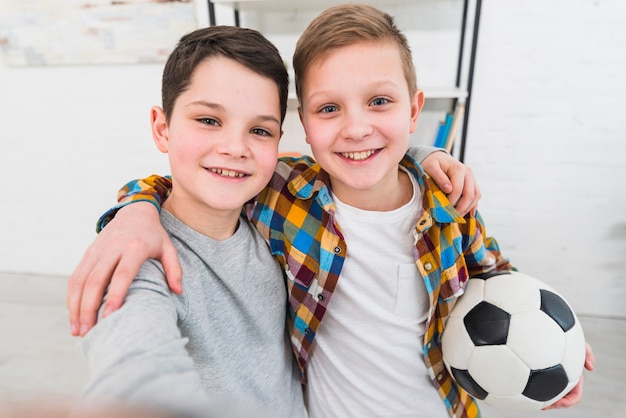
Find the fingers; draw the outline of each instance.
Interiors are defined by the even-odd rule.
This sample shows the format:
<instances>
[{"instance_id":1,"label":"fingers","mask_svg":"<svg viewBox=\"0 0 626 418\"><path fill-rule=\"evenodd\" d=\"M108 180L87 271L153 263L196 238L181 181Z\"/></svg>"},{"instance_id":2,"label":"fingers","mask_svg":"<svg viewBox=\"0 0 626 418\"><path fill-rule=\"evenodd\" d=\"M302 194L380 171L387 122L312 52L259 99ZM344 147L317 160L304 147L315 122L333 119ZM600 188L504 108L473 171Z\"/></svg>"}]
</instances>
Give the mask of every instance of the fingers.
<instances>
[{"instance_id":1,"label":"fingers","mask_svg":"<svg viewBox=\"0 0 626 418\"><path fill-rule=\"evenodd\" d=\"M161 261L170 289L177 294L182 294L183 290L182 285L182 271L176 250L169 238L164 242L161 257Z\"/></svg>"},{"instance_id":2,"label":"fingers","mask_svg":"<svg viewBox=\"0 0 626 418\"><path fill-rule=\"evenodd\" d=\"M144 261L150 257L145 252L142 243L135 241L127 245L130 250L123 252L121 258L113 257L108 258L102 257L95 263L88 261L93 267L86 280L77 279L75 285L77 294L81 292L80 301L77 295L72 296L73 305L79 305L78 313L73 316L74 320L71 324L72 334L83 336L96 324L99 310L105 293L107 294L102 316L107 316L121 307L130 286ZM160 258L167 276L169 285L175 293L182 293L182 270L179 263L177 251L168 237L163 246L163 251Z\"/></svg>"},{"instance_id":3,"label":"fingers","mask_svg":"<svg viewBox=\"0 0 626 418\"><path fill-rule=\"evenodd\" d=\"M479 189L478 183L475 182L474 195L474 203L470 206L470 211L472 215L476 215L478 204L479 201L482 196L482 194L480 188Z\"/></svg>"},{"instance_id":4,"label":"fingers","mask_svg":"<svg viewBox=\"0 0 626 418\"><path fill-rule=\"evenodd\" d=\"M440 152L434 152L424 159L421 164L425 171L439 187L442 191L448 195L448 199L458 212L463 216L470 212L475 215L481 193L471 168L465 165L448 154Z\"/></svg>"},{"instance_id":5,"label":"fingers","mask_svg":"<svg viewBox=\"0 0 626 418\"><path fill-rule=\"evenodd\" d=\"M452 187L452 191L448 195L448 199L452 205L454 205L457 210L462 215L466 214L460 211L458 205L460 201L463 194L464 189L467 185L467 181L464 170L458 169L456 170L449 170L448 173Z\"/></svg>"},{"instance_id":6,"label":"fingers","mask_svg":"<svg viewBox=\"0 0 626 418\"><path fill-rule=\"evenodd\" d=\"M586 355L585 362L584 366L586 370L592 371L594 367L595 360L595 356L589 343L586 343Z\"/></svg>"},{"instance_id":7,"label":"fingers","mask_svg":"<svg viewBox=\"0 0 626 418\"><path fill-rule=\"evenodd\" d=\"M481 197L481 193L472 171L469 167L466 167L466 172L461 180L458 181L459 185L454 187L460 191L460 198L457 200L452 200L455 196L450 199L451 203L455 204L455 209L462 215L469 213L475 214L477 209L478 202ZM456 179L454 179L452 184L455 184Z\"/></svg>"},{"instance_id":8,"label":"fingers","mask_svg":"<svg viewBox=\"0 0 626 418\"><path fill-rule=\"evenodd\" d=\"M97 314L108 280L118 260L116 256L110 253L100 251L98 238L94 243L88 248L69 280L66 299L69 313L71 335L82 336L96 324Z\"/></svg>"},{"instance_id":9,"label":"fingers","mask_svg":"<svg viewBox=\"0 0 626 418\"><path fill-rule=\"evenodd\" d=\"M72 335L84 335L95 325L105 290L109 287L103 313L103 317L122 306L127 291L144 261L150 258L161 260L173 291L182 294L182 272L178 259L176 250L160 222L158 212L151 203L140 203L125 206L98 236L94 242L87 250L68 283L67 303L70 315L70 327Z\"/></svg>"},{"instance_id":10,"label":"fingers","mask_svg":"<svg viewBox=\"0 0 626 418\"><path fill-rule=\"evenodd\" d=\"M79 310L77 319L78 323L79 331L78 335L83 336L94 326L97 321L97 315L103 299L105 291L115 268L119 261L118 255L108 252L100 254L98 257L92 256L95 261L91 270L86 276L86 278L83 282L81 291L82 295L79 306Z\"/></svg>"},{"instance_id":11,"label":"fingers","mask_svg":"<svg viewBox=\"0 0 626 418\"><path fill-rule=\"evenodd\" d=\"M80 335L80 316L81 304L85 282L91 271L96 260L91 254L90 247L86 252L70 277L68 281L68 285L66 297L66 302L69 313L70 329L71 335L76 336Z\"/></svg>"},{"instance_id":12,"label":"fingers","mask_svg":"<svg viewBox=\"0 0 626 418\"><path fill-rule=\"evenodd\" d=\"M558 401L548 407L542 409L544 410L565 408L568 408L579 403L582 398L583 388L583 384L584 376L581 377L578 383L571 391Z\"/></svg>"},{"instance_id":13,"label":"fingers","mask_svg":"<svg viewBox=\"0 0 626 418\"><path fill-rule=\"evenodd\" d=\"M123 256L129 251L113 251L107 249L110 244L107 240L107 234L101 233L87 250L69 280L66 299L69 312L70 328L71 334L75 336L83 336L96 324L98 313L106 288L118 265L124 263ZM114 295L112 305L119 307L118 302L120 296ZM124 269L122 267L122 277Z\"/></svg>"},{"instance_id":14,"label":"fingers","mask_svg":"<svg viewBox=\"0 0 626 418\"><path fill-rule=\"evenodd\" d=\"M550 406L543 409L543 410L554 409L567 408L579 403L582 398L583 390L584 375L581 375L580 379L578 383L571 391L558 401ZM586 343L586 349L585 368L590 371L593 370L595 360L595 356L593 352L589 343Z\"/></svg>"},{"instance_id":15,"label":"fingers","mask_svg":"<svg viewBox=\"0 0 626 418\"><path fill-rule=\"evenodd\" d=\"M448 194L454 191L453 182L452 184L447 174L439 163L434 163L429 165L428 166L428 174L432 179L444 193Z\"/></svg>"},{"instance_id":16,"label":"fingers","mask_svg":"<svg viewBox=\"0 0 626 418\"><path fill-rule=\"evenodd\" d=\"M93 279L87 282L83 290L83 295L81 300L79 318L79 336L85 336L90 329L96 324L97 320L98 311L100 307L104 293L106 289L106 283L103 283L102 280L93 280Z\"/></svg>"},{"instance_id":17,"label":"fingers","mask_svg":"<svg viewBox=\"0 0 626 418\"><path fill-rule=\"evenodd\" d=\"M123 303L129 288L132 282L136 276L141 266L147 257L139 257L135 256L129 257L122 256L114 271L109 276L111 277L103 310L103 318L107 316L121 307ZM142 251L137 251L125 254L137 254L142 255Z\"/></svg>"}]
</instances>

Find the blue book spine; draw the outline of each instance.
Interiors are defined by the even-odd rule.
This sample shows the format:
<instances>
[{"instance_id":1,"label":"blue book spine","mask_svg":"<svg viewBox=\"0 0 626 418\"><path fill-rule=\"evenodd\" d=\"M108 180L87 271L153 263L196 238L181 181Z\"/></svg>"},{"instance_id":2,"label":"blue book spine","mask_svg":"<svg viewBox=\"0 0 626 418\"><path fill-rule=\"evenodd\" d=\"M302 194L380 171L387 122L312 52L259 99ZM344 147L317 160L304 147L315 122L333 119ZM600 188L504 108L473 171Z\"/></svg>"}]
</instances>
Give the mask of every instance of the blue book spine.
<instances>
[{"instance_id":1,"label":"blue book spine","mask_svg":"<svg viewBox=\"0 0 626 418\"><path fill-rule=\"evenodd\" d=\"M445 148L447 138L453 119L452 115L450 113L446 113L445 119L440 123L436 138L434 143L434 147Z\"/></svg>"}]
</instances>

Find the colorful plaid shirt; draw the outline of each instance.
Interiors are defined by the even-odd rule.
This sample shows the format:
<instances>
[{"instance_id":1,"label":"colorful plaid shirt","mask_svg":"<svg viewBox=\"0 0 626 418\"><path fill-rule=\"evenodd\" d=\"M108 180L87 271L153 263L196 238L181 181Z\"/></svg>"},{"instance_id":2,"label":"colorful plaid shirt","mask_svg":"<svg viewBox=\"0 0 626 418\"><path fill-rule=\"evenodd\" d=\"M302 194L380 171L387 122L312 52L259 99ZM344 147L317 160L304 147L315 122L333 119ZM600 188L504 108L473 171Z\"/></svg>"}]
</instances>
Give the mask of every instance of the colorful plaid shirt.
<instances>
[{"instance_id":1,"label":"colorful plaid shirt","mask_svg":"<svg viewBox=\"0 0 626 418\"><path fill-rule=\"evenodd\" d=\"M348 247L334 218L335 208L331 195L329 177L312 159L304 158L282 158L270 183L255 200L246 206L246 213L267 241L273 254L284 268L288 285L290 338L303 380L306 384L306 366L310 350L325 313L331 304L333 293L337 285ZM414 253L417 265L429 293L430 305L423 347L424 360L433 383L452 417L479 417L480 413L475 400L455 383L442 362L441 337L448 316L469 277L489 271L511 269L509 262L501 255L496 241L485 236L484 226L480 216L468 214L463 218L453 208L442 191L429 179L415 160L408 153L400 163L416 178L422 194L422 207L418 222L413 233L415 245ZM136 201L149 201L160 207L160 203L168 196L172 184L167 177L152 176L146 179L129 182L119 193L119 205L101 217L98 228L107 223L121 206Z\"/></svg>"}]
</instances>

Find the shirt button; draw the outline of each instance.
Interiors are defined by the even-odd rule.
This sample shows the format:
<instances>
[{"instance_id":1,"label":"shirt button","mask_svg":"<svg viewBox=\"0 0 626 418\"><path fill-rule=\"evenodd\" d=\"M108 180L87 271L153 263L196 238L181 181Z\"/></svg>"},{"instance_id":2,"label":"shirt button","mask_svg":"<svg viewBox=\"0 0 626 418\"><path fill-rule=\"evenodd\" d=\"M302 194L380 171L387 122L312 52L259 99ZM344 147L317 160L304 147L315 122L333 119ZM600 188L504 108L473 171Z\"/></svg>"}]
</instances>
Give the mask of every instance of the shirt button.
<instances>
[{"instance_id":1,"label":"shirt button","mask_svg":"<svg viewBox=\"0 0 626 418\"><path fill-rule=\"evenodd\" d=\"M320 294L317 295L317 297L319 301L323 301L325 299L324 295L320 293Z\"/></svg>"},{"instance_id":2,"label":"shirt button","mask_svg":"<svg viewBox=\"0 0 626 418\"><path fill-rule=\"evenodd\" d=\"M432 268L432 264L430 262L426 262L424 265L425 270L430 271Z\"/></svg>"},{"instance_id":3,"label":"shirt button","mask_svg":"<svg viewBox=\"0 0 626 418\"><path fill-rule=\"evenodd\" d=\"M311 332L309 328L307 328L305 329L305 333L308 337L311 333Z\"/></svg>"},{"instance_id":4,"label":"shirt button","mask_svg":"<svg viewBox=\"0 0 626 418\"><path fill-rule=\"evenodd\" d=\"M437 380L440 381L443 379L443 375L442 374L438 374L437 376Z\"/></svg>"},{"instance_id":5,"label":"shirt button","mask_svg":"<svg viewBox=\"0 0 626 418\"><path fill-rule=\"evenodd\" d=\"M335 247L334 248L334 253L336 254L340 254L341 252L341 247L337 246Z\"/></svg>"},{"instance_id":6,"label":"shirt button","mask_svg":"<svg viewBox=\"0 0 626 418\"><path fill-rule=\"evenodd\" d=\"M420 226L424 226L427 222L427 220L426 219L422 219L419 223Z\"/></svg>"}]
</instances>

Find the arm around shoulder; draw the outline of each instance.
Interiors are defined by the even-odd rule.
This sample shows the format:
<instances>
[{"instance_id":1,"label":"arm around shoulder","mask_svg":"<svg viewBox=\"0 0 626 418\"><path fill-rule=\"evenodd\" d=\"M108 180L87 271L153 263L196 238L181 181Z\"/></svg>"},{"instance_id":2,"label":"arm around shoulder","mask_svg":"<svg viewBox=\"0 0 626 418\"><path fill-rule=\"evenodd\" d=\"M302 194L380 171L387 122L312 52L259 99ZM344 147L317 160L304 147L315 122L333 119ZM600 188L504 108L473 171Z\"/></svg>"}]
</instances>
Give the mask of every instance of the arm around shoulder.
<instances>
[{"instance_id":1,"label":"arm around shoulder","mask_svg":"<svg viewBox=\"0 0 626 418\"><path fill-rule=\"evenodd\" d=\"M176 250L160 221L159 214L151 202L139 202L124 207L105 229L99 234L83 256L68 282L67 303L70 315L70 323L72 335L84 335L96 323L97 311L101 304L104 292L108 285L108 296L105 306L105 316L122 305L127 290L143 262L148 259L157 259L161 261L171 288L175 293L182 293L182 272Z\"/></svg>"}]
</instances>

